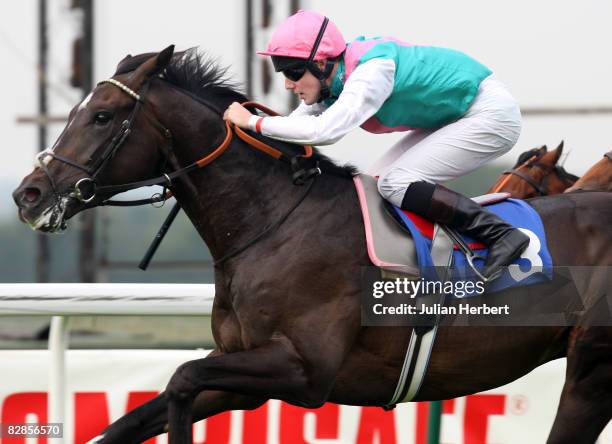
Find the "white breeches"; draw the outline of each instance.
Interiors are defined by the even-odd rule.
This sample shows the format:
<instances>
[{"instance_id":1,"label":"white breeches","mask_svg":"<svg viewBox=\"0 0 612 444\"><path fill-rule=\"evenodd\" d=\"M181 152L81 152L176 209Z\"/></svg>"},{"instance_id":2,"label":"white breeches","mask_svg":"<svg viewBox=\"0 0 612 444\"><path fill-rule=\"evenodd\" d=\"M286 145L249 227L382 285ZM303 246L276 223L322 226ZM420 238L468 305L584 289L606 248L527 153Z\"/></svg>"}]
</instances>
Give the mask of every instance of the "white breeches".
<instances>
[{"instance_id":1,"label":"white breeches","mask_svg":"<svg viewBox=\"0 0 612 444\"><path fill-rule=\"evenodd\" d=\"M413 182L422 181L437 183L448 181L466 174L510 150L519 138L522 123L519 105L503 84L492 75L482 81L478 93L468 111L462 118L435 131L417 130L411 131L388 150L370 169L367 173L379 177L378 186L381 195L395 205L400 206L407 187Z\"/></svg>"}]
</instances>

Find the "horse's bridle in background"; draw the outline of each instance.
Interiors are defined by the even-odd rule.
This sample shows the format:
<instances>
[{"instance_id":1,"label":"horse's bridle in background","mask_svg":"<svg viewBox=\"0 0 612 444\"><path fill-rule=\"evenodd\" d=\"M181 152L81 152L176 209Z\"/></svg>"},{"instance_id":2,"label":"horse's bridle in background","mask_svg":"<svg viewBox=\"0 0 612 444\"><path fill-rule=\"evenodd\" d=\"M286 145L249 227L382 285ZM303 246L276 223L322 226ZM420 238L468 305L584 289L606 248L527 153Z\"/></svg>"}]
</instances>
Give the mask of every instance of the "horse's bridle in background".
<instances>
[{"instance_id":1,"label":"horse's bridle in background","mask_svg":"<svg viewBox=\"0 0 612 444\"><path fill-rule=\"evenodd\" d=\"M491 192L494 193L499 192L506 184L513 175L523 180L536 190L540 196L544 196L548 194L548 179L551 173L559 167L553 166L549 173L545 174L541 184L540 184L519 170L524 166L537 167L546 172L547 168L538 163L538 156L534 155L516 168L504 170L501 175L509 175ZM559 178L565 182L565 180L561 177Z\"/></svg>"}]
</instances>

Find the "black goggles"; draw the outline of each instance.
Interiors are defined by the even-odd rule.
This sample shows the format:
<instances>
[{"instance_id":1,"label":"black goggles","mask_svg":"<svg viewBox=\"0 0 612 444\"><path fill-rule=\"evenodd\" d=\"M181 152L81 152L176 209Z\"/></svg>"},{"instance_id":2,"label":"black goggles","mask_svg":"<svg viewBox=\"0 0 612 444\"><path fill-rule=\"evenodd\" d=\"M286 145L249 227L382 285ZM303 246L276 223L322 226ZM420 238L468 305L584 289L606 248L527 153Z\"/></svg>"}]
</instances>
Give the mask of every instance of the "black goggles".
<instances>
[{"instance_id":1,"label":"black goggles","mask_svg":"<svg viewBox=\"0 0 612 444\"><path fill-rule=\"evenodd\" d=\"M305 73L307 69L307 60L289 57L281 57L273 56L272 61L274 68L276 72L281 72L288 79L295 82L301 79Z\"/></svg>"},{"instance_id":2,"label":"black goggles","mask_svg":"<svg viewBox=\"0 0 612 444\"><path fill-rule=\"evenodd\" d=\"M306 64L305 64L301 66L292 67L282 70L282 74L288 79L294 82L296 82L300 80L304 75L307 69Z\"/></svg>"}]
</instances>

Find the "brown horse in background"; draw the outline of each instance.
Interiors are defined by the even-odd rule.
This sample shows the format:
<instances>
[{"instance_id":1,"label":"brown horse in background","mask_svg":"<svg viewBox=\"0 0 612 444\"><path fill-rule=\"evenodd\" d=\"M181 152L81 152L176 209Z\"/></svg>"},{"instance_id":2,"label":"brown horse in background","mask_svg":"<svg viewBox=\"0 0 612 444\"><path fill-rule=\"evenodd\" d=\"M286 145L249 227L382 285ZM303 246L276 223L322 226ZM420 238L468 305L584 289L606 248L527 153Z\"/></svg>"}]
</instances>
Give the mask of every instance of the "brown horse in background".
<instances>
[{"instance_id":1,"label":"brown horse in background","mask_svg":"<svg viewBox=\"0 0 612 444\"><path fill-rule=\"evenodd\" d=\"M145 185L162 182L168 186L209 248L216 263L212 328L217 347L208 357L184 363L175 372L164 393L113 423L95 441L101 443L138 443L169 429L170 444L191 444L191 423L225 411L256 408L271 398L314 409L326 402L354 405L387 406L399 379L412 327L368 327L361 325L361 271L372 265L368 257L360 207L352 180L353 169L337 166L316 151L311 159L323 173L303 186L293 186L290 166L232 136L220 113L231 103L247 99L225 82L221 70L191 52L176 54L171 46L160 53L125 58L111 80L98 85L87 99L71 111L69 123L52 150L40 157L38 166L13 193L21 219L40 231L59 231L74 214L101 204L128 184ZM612 327L593 325L592 316L601 313L601 299L606 289L590 267L580 295L568 288L572 295L585 300L584 310L572 326L520 327L439 327L424 382L414 401L454 398L507 384L548 361L567 356L566 381L548 443L553 444L593 443L612 416ZM543 222L554 264L567 266L612 266L612 193L576 193L530 200ZM530 300L558 293L560 282L554 281L525 288ZM257 136L274 148L301 154L303 148Z\"/></svg>"},{"instance_id":2,"label":"brown horse in background","mask_svg":"<svg viewBox=\"0 0 612 444\"><path fill-rule=\"evenodd\" d=\"M595 164L573 185L565 191L566 193L576 191L612 191L612 151L609 151L604 155L602 159Z\"/></svg>"},{"instance_id":3,"label":"brown horse in background","mask_svg":"<svg viewBox=\"0 0 612 444\"><path fill-rule=\"evenodd\" d=\"M560 194L577 181L578 177L569 173L558 163L563 151L563 141L555 150L548 152L546 145L522 153L512 169L504 171L497 181L489 188L488 193L507 192L513 197L523 199L540 196Z\"/></svg>"}]
</instances>

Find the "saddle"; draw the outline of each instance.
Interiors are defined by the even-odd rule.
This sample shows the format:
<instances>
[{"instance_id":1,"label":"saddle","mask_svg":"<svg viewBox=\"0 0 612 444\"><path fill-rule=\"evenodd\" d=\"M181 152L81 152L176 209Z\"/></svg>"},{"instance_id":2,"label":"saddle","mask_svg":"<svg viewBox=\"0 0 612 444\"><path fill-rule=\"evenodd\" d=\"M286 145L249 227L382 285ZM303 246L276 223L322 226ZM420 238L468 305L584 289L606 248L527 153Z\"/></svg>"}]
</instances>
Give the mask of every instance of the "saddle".
<instances>
[{"instance_id":1,"label":"saddle","mask_svg":"<svg viewBox=\"0 0 612 444\"><path fill-rule=\"evenodd\" d=\"M393 206L385 201L378 192L376 178L365 175L356 175L354 181L361 207L366 237L367 249L371 262L380 269L383 276L399 273L412 278L422 277L429 270L435 267L453 268L447 277L452 279L481 280L479 269L483 266L486 255L486 246L449 228L431 222L415 214ZM510 267L502 276L491 283L487 288L488 292L500 291L513 286L536 283L552 279L552 260L547 248L544 229L538 214L525 201L509 198L509 193L495 193L472 198L477 202L483 205L530 236L530 245L526 251L515 263L517 267Z\"/></svg>"}]
</instances>

